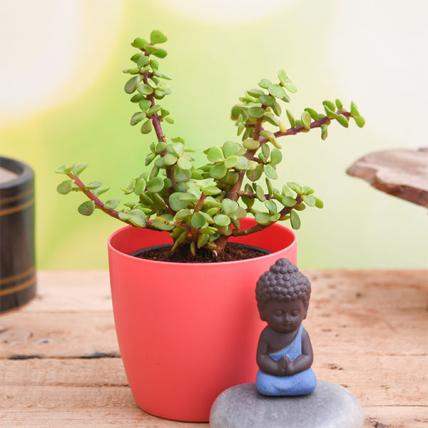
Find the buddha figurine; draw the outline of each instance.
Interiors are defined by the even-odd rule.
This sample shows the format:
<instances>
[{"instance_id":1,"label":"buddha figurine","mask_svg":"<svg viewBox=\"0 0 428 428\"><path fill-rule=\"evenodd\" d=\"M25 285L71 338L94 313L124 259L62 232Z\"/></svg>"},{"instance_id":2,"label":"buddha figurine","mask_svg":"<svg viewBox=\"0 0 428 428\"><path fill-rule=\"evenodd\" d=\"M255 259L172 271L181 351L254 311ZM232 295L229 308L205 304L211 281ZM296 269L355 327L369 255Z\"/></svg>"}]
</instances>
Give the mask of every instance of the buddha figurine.
<instances>
[{"instance_id":1,"label":"buddha figurine","mask_svg":"<svg viewBox=\"0 0 428 428\"><path fill-rule=\"evenodd\" d=\"M311 367L313 360L313 352L309 336L301 322L306 318L311 290L311 283L288 259L279 259L268 271L262 274L257 283L256 290L256 298L261 319L268 324L261 333L257 351L257 362L259 369L256 379L256 388L259 393L266 396L300 396L310 394L316 388L316 377Z\"/></svg>"}]
</instances>

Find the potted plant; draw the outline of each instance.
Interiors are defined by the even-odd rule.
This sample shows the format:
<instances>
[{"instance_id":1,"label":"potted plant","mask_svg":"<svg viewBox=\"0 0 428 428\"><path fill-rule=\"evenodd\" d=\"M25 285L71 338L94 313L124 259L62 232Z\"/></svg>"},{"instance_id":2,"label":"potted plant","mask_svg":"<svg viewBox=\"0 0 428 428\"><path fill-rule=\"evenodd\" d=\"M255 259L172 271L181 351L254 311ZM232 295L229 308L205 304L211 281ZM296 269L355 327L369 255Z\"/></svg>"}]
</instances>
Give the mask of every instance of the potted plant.
<instances>
[{"instance_id":1,"label":"potted plant","mask_svg":"<svg viewBox=\"0 0 428 428\"><path fill-rule=\"evenodd\" d=\"M139 125L143 134L155 134L157 141L150 144L150 151L145 160L148 170L135 177L123 191L134 198L122 204L116 199L103 200L99 197L106 191L100 182L83 182L80 176L87 165L62 166L57 170L68 177L58 185L58 193L82 192L87 198L77 210L86 217L98 209L128 225L111 235L108 243L111 286L117 336L128 379L137 404L148 413L171 419L189 421L207 421L211 404L221 391L234 384L253 380L257 369L253 358L261 325L253 293L257 277L281 256L296 262L296 239L293 231L278 223L289 220L293 229L301 227L299 213L307 207L322 208L323 204L312 188L291 182L278 187L273 182L277 177L276 166L283 160L278 138L308 132L319 127L322 139L327 137L328 127L335 121L347 128L351 118L361 127L365 122L352 102L349 112L339 100L323 102L323 113L307 107L297 120L287 109L288 125L282 120L282 103L288 103L296 88L285 72L280 70L276 83L262 78L257 88L247 91L230 111L240 142L228 141L221 145L205 149L207 164L195 166L190 151L181 137L168 138L163 125L173 123L170 113L162 107L161 100L171 92L164 82L170 78L159 70L159 60L168 54L160 45L168 40L161 31L152 31L149 41L137 37L131 45L138 50L130 59L135 64L124 72L132 75L124 87L138 111L131 116L131 125Z\"/></svg>"}]
</instances>

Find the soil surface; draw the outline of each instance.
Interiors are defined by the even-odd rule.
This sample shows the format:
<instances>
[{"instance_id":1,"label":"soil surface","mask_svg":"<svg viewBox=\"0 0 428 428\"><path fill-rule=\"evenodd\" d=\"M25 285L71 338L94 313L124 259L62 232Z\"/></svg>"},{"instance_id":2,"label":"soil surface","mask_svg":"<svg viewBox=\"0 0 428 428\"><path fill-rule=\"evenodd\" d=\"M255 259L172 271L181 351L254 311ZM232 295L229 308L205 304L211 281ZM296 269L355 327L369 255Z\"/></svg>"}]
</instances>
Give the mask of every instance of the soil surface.
<instances>
[{"instance_id":1,"label":"soil surface","mask_svg":"<svg viewBox=\"0 0 428 428\"><path fill-rule=\"evenodd\" d=\"M235 261L259 257L270 253L269 251L259 248L242 244L229 242L226 246L223 253L216 257L212 252L204 248L197 251L196 256L191 254L188 246L179 248L172 254L169 252L172 245L167 245L152 247L137 251L132 255L136 257L159 261L185 263L211 263Z\"/></svg>"}]
</instances>

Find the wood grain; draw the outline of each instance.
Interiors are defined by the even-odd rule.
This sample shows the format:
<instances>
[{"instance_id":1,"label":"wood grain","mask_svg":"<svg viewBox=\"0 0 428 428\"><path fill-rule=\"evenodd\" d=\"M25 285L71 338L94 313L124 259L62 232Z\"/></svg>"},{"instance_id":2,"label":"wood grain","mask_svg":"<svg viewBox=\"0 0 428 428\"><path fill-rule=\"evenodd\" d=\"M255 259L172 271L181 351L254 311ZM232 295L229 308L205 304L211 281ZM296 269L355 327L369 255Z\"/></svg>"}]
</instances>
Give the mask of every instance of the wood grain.
<instances>
[{"instance_id":1,"label":"wood grain","mask_svg":"<svg viewBox=\"0 0 428 428\"><path fill-rule=\"evenodd\" d=\"M361 178L371 184L374 188L425 207L428 207L428 148L424 148L417 150L389 150L371 153L364 156L356 161L347 171L349 175Z\"/></svg>"},{"instance_id":2,"label":"wood grain","mask_svg":"<svg viewBox=\"0 0 428 428\"><path fill-rule=\"evenodd\" d=\"M159 419L146 414L137 408L133 400L119 354L115 336L107 272L43 272L39 275L40 293L36 300L19 311L0 317L0 427L57 427L104 426L170 428L174 427L197 428L208 425L178 423ZM364 408L366 419L365 427L416 427L428 426L428 271L316 271L306 271L313 282L313 294L310 315L306 325L311 334L316 353L314 367L319 378L342 384L357 396Z\"/></svg>"}]
</instances>

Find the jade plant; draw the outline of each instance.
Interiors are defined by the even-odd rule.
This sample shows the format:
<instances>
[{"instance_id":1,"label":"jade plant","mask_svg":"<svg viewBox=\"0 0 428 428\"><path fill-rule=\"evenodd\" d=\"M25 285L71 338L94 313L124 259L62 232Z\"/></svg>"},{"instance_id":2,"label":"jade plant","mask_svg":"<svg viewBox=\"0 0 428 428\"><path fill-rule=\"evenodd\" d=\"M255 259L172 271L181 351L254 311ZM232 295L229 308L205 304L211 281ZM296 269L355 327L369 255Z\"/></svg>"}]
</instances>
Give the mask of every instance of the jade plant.
<instances>
[{"instance_id":1,"label":"jade plant","mask_svg":"<svg viewBox=\"0 0 428 428\"><path fill-rule=\"evenodd\" d=\"M123 190L125 195L132 195L133 199L122 204L116 199L103 200L99 197L108 190L98 180L86 183L79 177L87 165L62 166L56 171L68 177L57 186L59 194L67 194L74 191L83 193L88 199L78 207L78 212L88 217L97 209L134 227L168 231L173 241L171 253L184 246L194 255L203 247L217 256L224 251L229 237L255 233L277 222L289 220L293 229L299 229L301 222L299 213L307 207L323 208L323 203L310 187L291 182L279 185L273 182L278 178L277 167L283 159L282 149L278 139L319 129L322 141L327 138L330 125L335 122L346 128L352 118L358 127L364 126L364 120L353 102L347 110L339 99L323 101L322 111L307 107L297 118L288 109L283 113L284 104L288 104L297 89L284 70L279 71L276 81L262 79L256 88L246 91L237 104L232 107L230 116L237 128L238 141L226 141L222 145L210 147L204 150L208 162L197 167L182 137L169 137L164 131L164 125L174 123L169 111L162 106L162 101L171 91L164 82L171 79L160 71L159 60L167 56L167 51L159 46L168 40L161 31L151 31L150 41L137 37L131 44L137 51L131 58L133 66L123 71L131 76L124 86L124 90L137 110L130 119L131 126L139 125L142 135L154 134L157 141L151 142L149 152L145 159L147 169L134 178ZM257 224L245 229L240 228L240 219L253 216Z\"/></svg>"}]
</instances>

